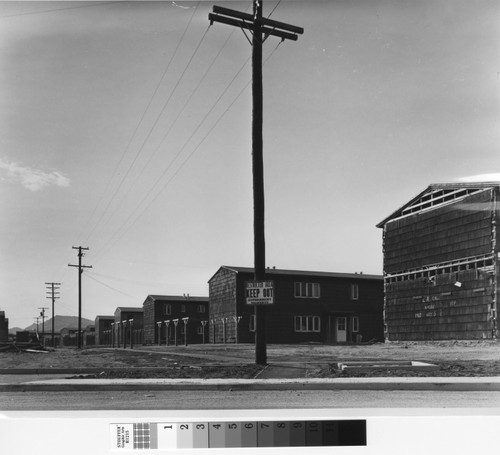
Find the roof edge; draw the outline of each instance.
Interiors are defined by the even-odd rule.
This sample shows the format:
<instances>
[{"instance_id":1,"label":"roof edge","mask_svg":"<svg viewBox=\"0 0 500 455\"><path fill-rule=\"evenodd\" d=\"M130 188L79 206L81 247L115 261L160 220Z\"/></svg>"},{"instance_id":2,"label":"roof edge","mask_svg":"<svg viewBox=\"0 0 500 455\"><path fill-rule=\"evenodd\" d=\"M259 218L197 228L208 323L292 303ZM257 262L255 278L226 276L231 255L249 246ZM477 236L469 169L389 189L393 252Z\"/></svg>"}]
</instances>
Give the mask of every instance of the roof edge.
<instances>
[{"instance_id":1,"label":"roof edge","mask_svg":"<svg viewBox=\"0 0 500 455\"><path fill-rule=\"evenodd\" d=\"M406 207L411 205L423 196L427 192L442 189L446 189L450 190L457 189L470 189L475 188L482 190L493 188L500 188L500 181L486 181L484 182L466 182L444 183L433 183L429 185L422 191L389 215L376 225L377 228L383 228L384 225L392 219L398 217Z\"/></svg>"},{"instance_id":2,"label":"roof edge","mask_svg":"<svg viewBox=\"0 0 500 455\"><path fill-rule=\"evenodd\" d=\"M271 268L266 268L265 273L269 275L294 275L298 276L303 275L323 277L332 277L358 279L383 279L383 275L356 273L331 272L321 271L298 270ZM255 268L249 267L221 266L215 274L210 278L209 283L221 269L230 270L236 274L241 273L253 273Z\"/></svg>"}]
</instances>

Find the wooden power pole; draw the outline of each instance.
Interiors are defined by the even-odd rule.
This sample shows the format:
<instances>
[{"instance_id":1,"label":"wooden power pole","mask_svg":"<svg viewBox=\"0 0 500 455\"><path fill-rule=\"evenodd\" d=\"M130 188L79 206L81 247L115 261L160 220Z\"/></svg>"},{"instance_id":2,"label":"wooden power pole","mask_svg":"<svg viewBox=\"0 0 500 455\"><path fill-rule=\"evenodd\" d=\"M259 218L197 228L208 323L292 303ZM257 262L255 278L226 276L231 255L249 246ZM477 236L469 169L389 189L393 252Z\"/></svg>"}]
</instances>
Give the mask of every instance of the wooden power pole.
<instances>
[{"instance_id":1,"label":"wooden power pole","mask_svg":"<svg viewBox=\"0 0 500 455\"><path fill-rule=\"evenodd\" d=\"M46 289L48 289L47 294L51 294L45 298L52 299L52 308L51 331L51 339L52 347L55 347L54 329L55 319L54 307L55 305L55 300L61 298L57 295L60 294L59 290L61 283L50 282L46 282Z\"/></svg>"},{"instance_id":2,"label":"wooden power pole","mask_svg":"<svg viewBox=\"0 0 500 455\"><path fill-rule=\"evenodd\" d=\"M253 15L217 6L213 6L213 13L209 14L210 23L217 22L242 28L243 32L249 31L252 35L252 97L253 103L252 126L252 149L254 236L254 281L265 281L265 270L264 189L263 156L263 93L262 70L262 45L270 35L279 37L283 40L287 39L297 41L297 35L304 32L303 28L268 19L263 17L263 0L253 0ZM266 329L265 324L265 306L255 305L255 312L255 354L256 364L263 365L267 363Z\"/></svg>"},{"instance_id":3,"label":"wooden power pole","mask_svg":"<svg viewBox=\"0 0 500 455\"><path fill-rule=\"evenodd\" d=\"M78 265L67 264L71 267L78 267L79 271L78 276L79 280L78 281L78 325L77 344L77 348L81 349L82 345L81 326L82 294L81 277L84 268L93 268L90 266L82 265L82 258L84 255L83 250L89 250L89 247L85 248L80 246L78 247L71 247L78 250L78 255L79 261Z\"/></svg>"},{"instance_id":4,"label":"wooden power pole","mask_svg":"<svg viewBox=\"0 0 500 455\"><path fill-rule=\"evenodd\" d=\"M45 307L39 307L38 309L42 310L40 313L40 317L42 320L42 346L45 346L45 329L44 331L45 323L45 310L49 308Z\"/></svg>"}]
</instances>

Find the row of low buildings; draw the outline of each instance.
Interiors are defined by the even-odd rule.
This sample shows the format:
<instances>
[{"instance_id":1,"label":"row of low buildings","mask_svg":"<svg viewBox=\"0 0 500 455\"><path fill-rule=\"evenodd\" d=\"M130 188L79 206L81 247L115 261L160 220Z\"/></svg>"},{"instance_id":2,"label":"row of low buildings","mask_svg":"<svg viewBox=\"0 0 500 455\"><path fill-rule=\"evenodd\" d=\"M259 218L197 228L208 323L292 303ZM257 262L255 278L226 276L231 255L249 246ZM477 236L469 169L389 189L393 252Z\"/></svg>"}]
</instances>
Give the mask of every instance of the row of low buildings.
<instances>
[{"instance_id":1,"label":"row of low buildings","mask_svg":"<svg viewBox=\"0 0 500 455\"><path fill-rule=\"evenodd\" d=\"M267 307L267 340L271 343L344 343L374 340L381 341L407 341L473 339L497 339L499 335L497 320L500 246L500 183L474 183L432 184L378 224L383 231L384 276L373 275L268 269L265 278L274 282L274 304ZM114 346L130 346L135 344L252 343L255 339L255 324L254 307L246 303L245 284L253 279L253 268L221 266L209 281L209 297L149 295L140 307L118 307L113 315L97 316L94 327L86 330L84 343Z\"/></svg>"},{"instance_id":2,"label":"row of low buildings","mask_svg":"<svg viewBox=\"0 0 500 455\"><path fill-rule=\"evenodd\" d=\"M253 268L222 266L209 281L209 297L148 295L142 307L118 307L113 315L97 316L95 322L95 344L126 347L136 344L163 344L167 345L201 343L253 343L255 339L255 322L254 307L247 304L245 292L247 282L253 280ZM383 340L383 276L283 270L273 268L266 271L267 279L272 280L274 287L274 304L266 308L267 340L271 343L301 343L305 342L332 343L358 342L362 340Z\"/></svg>"}]
</instances>

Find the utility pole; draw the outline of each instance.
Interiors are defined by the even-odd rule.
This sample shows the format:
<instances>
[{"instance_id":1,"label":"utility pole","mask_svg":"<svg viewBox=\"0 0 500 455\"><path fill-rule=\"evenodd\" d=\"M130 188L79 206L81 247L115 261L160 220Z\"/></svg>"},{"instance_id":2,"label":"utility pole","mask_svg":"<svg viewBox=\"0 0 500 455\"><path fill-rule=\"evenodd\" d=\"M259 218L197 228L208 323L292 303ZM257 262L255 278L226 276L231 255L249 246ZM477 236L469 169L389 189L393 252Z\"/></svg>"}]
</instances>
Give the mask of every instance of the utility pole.
<instances>
[{"instance_id":1,"label":"utility pole","mask_svg":"<svg viewBox=\"0 0 500 455\"><path fill-rule=\"evenodd\" d=\"M40 339L39 334L39 321L40 317L39 316L33 319L37 320L36 321L36 336L39 342Z\"/></svg>"},{"instance_id":2,"label":"utility pole","mask_svg":"<svg viewBox=\"0 0 500 455\"><path fill-rule=\"evenodd\" d=\"M52 309L51 332L51 337L52 347L55 347L54 329L54 325L55 317L54 310L55 300L61 298L58 296L61 283L49 282L45 282L46 287L48 290L47 294L51 294L45 298L52 300Z\"/></svg>"},{"instance_id":3,"label":"utility pole","mask_svg":"<svg viewBox=\"0 0 500 455\"><path fill-rule=\"evenodd\" d=\"M41 307L37 308L43 311L40 312L40 316L42 320L42 345L45 345L44 326L45 314L45 310L49 308L46 307Z\"/></svg>"},{"instance_id":4,"label":"utility pole","mask_svg":"<svg viewBox=\"0 0 500 455\"><path fill-rule=\"evenodd\" d=\"M78 277L78 320L77 348L81 349L82 345L81 326L81 315L82 301L81 296L82 298L81 287L81 277L84 268L92 268L92 266L82 265L82 258L84 255L83 250L89 250L88 246L85 248L80 246L75 248L73 245L72 249L78 250L78 256L79 260L77 265L68 264L68 266L73 267L78 267L79 270Z\"/></svg>"},{"instance_id":5,"label":"utility pole","mask_svg":"<svg viewBox=\"0 0 500 455\"><path fill-rule=\"evenodd\" d=\"M209 14L210 23L217 22L241 28L243 32L248 31L252 34L252 97L253 103L252 126L252 150L254 235L254 281L265 281L265 275L264 185L263 164L263 93L262 70L262 44L270 35L279 37L283 40L287 39L297 41L297 35L304 32L303 28L272 20L263 17L263 0L253 0L253 15L217 6L213 6L213 13ZM256 322L255 339L255 354L256 364L263 365L267 364L267 355L265 317L265 307L255 304L255 318Z\"/></svg>"}]
</instances>

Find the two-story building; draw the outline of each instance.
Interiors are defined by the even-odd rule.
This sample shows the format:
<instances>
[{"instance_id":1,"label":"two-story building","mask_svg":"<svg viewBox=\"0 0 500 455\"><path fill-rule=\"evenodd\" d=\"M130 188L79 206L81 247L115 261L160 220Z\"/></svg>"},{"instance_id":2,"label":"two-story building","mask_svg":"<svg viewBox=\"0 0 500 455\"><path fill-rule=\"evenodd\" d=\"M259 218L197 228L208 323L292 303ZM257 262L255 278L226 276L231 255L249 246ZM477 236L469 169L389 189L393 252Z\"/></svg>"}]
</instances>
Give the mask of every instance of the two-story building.
<instances>
[{"instance_id":1,"label":"two-story building","mask_svg":"<svg viewBox=\"0 0 500 455\"><path fill-rule=\"evenodd\" d=\"M208 297L191 296L187 294L182 296L148 295L143 304L144 316L144 344L164 344L168 345L187 344L195 344L208 342L208 329L207 325L208 317Z\"/></svg>"},{"instance_id":2,"label":"two-story building","mask_svg":"<svg viewBox=\"0 0 500 455\"><path fill-rule=\"evenodd\" d=\"M9 329L9 322L8 318L5 317L5 313L4 311L0 311L0 343L6 343L8 342L9 334L8 335Z\"/></svg>"},{"instance_id":3,"label":"two-story building","mask_svg":"<svg viewBox=\"0 0 500 455\"><path fill-rule=\"evenodd\" d=\"M112 345L118 347L125 347L143 343L143 307L117 307L114 314L114 320L112 334Z\"/></svg>"},{"instance_id":4,"label":"two-story building","mask_svg":"<svg viewBox=\"0 0 500 455\"><path fill-rule=\"evenodd\" d=\"M95 329L95 345L101 345L112 346L112 328L115 321L115 317L111 315L100 315L96 316L94 325Z\"/></svg>"},{"instance_id":5,"label":"two-story building","mask_svg":"<svg viewBox=\"0 0 500 455\"><path fill-rule=\"evenodd\" d=\"M330 343L345 343L374 340L383 341L383 276L367 275L360 273L339 273L273 269L266 269L266 279L273 282L274 303L266 308L267 343L303 343L307 342ZM255 307L246 303L246 283L253 280L254 268L222 266L209 281L209 325L210 341L214 343L232 343L236 342L251 343L255 342Z\"/></svg>"},{"instance_id":6,"label":"two-story building","mask_svg":"<svg viewBox=\"0 0 500 455\"><path fill-rule=\"evenodd\" d=\"M388 341L472 339L490 339L499 337L497 321L499 267L500 213L499 209L500 183L485 183L456 183L432 184L377 225L383 232L385 299L385 336Z\"/></svg>"}]
</instances>

